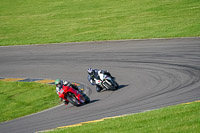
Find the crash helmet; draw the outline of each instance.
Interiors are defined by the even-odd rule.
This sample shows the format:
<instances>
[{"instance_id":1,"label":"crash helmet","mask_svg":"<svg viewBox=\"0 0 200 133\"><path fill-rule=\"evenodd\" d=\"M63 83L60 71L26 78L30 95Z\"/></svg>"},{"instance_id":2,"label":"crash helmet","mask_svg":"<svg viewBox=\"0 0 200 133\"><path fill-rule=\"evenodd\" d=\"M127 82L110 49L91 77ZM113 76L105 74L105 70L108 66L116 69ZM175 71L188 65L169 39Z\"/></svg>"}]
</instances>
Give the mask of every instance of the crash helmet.
<instances>
[{"instance_id":1,"label":"crash helmet","mask_svg":"<svg viewBox=\"0 0 200 133\"><path fill-rule=\"evenodd\" d=\"M94 75L94 70L92 68L88 68L88 74L90 75Z\"/></svg>"},{"instance_id":2,"label":"crash helmet","mask_svg":"<svg viewBox=\"0 0 200 133\"><path fill-rule=\"evenodd\" d=\"M55 85L58 87L62 86L61 85L61 80L60 79L56 79L55 81Z\"/></svg>"}]
</instances>

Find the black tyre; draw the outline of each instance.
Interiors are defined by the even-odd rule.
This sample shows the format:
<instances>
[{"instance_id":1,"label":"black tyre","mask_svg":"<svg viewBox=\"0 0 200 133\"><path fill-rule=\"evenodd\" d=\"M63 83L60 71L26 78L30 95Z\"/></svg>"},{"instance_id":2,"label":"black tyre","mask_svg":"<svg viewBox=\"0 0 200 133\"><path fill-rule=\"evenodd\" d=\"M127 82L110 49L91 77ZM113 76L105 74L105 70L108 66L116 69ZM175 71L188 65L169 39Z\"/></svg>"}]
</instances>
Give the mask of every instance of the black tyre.
<instances>
[{"instance_id":1,"label":"black tyre","mask_svg":"<svg viewBox=\"0 0 200 133\"><path fill-rule=\"evenodd\" d=\"M96 91L99 92L103 89L99 86L97 85L96 85Z\"/></svg>"},{"instance_id":2,"label":"black tyre","mask_svg":"<svg viewBox=\"0 0 200 133\"><path fill-rule=\"evenodd\" d=\"M84 93L83 97L85 98L85 104L90 103L90 98L86 95Z\"/></svg>"},{"instance_id":3,"label":"black tyre","mask_svg":"<svg viewBox=\"0 0 200 133\"><path fill-rule=\"evenodd\" d=\"M69 102L73 105L76 106L80 106L80 103L73 93L68 93L66 97Z\"/></svg>"},{"instance_id":4,"label":"black tyre","mask_svg":"<svg viewBox=\"0 0 200 133\"><path fill-rule=\"evenodd\" d=\"M118 83L114 80L113 81L115 88L116 89L120 88L119 87Z\"/></svg>"}]
</instances>

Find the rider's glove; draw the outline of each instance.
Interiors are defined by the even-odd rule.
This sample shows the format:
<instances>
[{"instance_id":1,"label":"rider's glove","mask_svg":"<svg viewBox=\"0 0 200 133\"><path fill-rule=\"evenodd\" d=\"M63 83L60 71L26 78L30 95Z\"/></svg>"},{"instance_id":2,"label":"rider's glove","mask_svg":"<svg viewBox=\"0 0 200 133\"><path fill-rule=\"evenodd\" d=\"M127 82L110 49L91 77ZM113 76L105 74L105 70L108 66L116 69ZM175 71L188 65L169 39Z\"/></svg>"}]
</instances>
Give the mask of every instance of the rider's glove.
<instances>
[{"instance_id":1,"label":"rider's glove","mask_svg":"<svg viewBox=\"0 0 200 133\"><path fill-rule=\"evenodd\" d=\"M90 83L93 85L95 85L95 80L92 80L91 78Z\"/></svg>"},{"instance_id":2,"label":"rider's glove","mask_svg":"<svg viewBox=\"0 0 200 133\"><path fill-rule=\"evenodd\" d=\"M76 90L79 90L77 86L73 84L69 85Z\"/></svg>"},{"instance_id":3,"label":"rider's glove","mask_svg":"<svg viewBox=\"0 0 200 133\"><path fill-rule=\"evenodd\" d=\"M65 81L63 81L63 85L66 86L67 86L69 82Z\"/></svg>"}]
</instances>

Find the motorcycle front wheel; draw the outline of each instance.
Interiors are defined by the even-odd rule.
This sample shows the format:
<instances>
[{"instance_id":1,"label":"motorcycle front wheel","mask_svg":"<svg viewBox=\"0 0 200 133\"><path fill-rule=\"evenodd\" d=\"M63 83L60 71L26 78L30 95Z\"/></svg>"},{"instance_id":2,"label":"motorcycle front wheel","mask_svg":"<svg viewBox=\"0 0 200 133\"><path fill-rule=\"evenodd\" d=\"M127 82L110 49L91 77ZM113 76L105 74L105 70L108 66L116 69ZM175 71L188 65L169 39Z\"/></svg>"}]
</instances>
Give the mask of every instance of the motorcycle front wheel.
<instances>
[{"instance_id":1,"label":"motorcycle front wheel","mask_svg":"<svg viewBox=\"0 0 200 133\"><path fill-rule=\"evenodd\" d=\"M77 106L77 107L81 105L79 101L75 96L73 93L68 93L66 97L67 99L72 105Z\"/></svg>"}]
</instances>

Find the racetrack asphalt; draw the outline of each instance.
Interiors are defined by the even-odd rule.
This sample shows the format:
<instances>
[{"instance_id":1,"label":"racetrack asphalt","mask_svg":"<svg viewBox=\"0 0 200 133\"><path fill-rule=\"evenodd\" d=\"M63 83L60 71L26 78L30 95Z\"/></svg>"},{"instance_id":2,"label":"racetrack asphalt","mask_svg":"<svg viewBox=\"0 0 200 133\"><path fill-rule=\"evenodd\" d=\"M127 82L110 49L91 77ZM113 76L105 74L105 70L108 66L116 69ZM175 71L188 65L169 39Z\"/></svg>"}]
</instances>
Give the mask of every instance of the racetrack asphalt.
<instances>
[{"instance_id":1,"label":"racetrack asphalt","mask_svg":"<svg viewBox=\"0 0 200 133\"><path fill-rule=\"evenodd\" d=\"M43 45L17 46L0 47L0 77L11 78L53 79L60 78L66 80L77 81L78 83L82 83L91 89L91 93L89 96L92 102L89 104L79 107L75 107L71 105L62 105L52 109L28 116L6 122L0 123L0 132L5 133L22 133L33 132L50 129L62 126L70 125L82 122L100 119L106 117L110 117L120 115L145 111L172 105L200 100L200 38L161 39L139 40L130 40L114 41L96 42L70 43ZM109 70L121 87L116 91L105 91L97 93L94 86L91 86L87 80L87 70L89 67Z\"/></svg>"}]
</instances>

